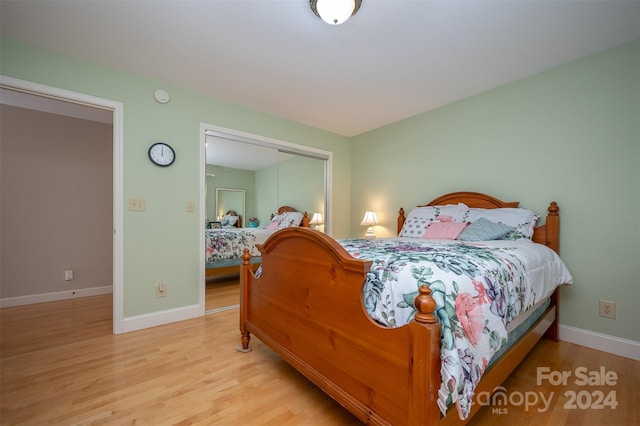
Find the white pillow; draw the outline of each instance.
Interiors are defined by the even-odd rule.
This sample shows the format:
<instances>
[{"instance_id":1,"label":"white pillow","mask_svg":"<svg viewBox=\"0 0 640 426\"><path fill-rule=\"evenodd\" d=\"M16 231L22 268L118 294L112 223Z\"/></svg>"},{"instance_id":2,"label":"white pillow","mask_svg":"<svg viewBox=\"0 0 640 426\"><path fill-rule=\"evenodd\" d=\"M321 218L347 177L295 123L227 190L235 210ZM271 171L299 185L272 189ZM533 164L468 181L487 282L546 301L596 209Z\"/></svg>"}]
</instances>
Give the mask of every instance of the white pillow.
<instances>
[{"instance_id":1,"label":"white pillow","mask_svg":"<svg viewBox=\"0 0 640 426\"><path fill-rule=\"evenodd\" d=\"M221 222L222 225L225 226L227 225L233 227L237 222L239 218L240 217L233 215L227 214L222 217Z\"/></svg>"},{"instance_id":2,"label":"white pillow","mask_svg":"<svg viewBox=\"0 0 640 426\"><path fill-rule=\"evenodd\" d=\"M533 234L536 223L540 215L530 210L523 208L502 208L490 209L470 208L468 213L467 220L472 223L480 218L484 218L492 222L507 225L515 229L499 239L509 240L531 239Z\"/></svg>"},{"instance_id":3,"label":"white pillow","mask_svg":"<svg viewBox=\"0 0 640 426\"><path fill-rule=\"evenodd\" d=\"M278 229L282 229L290 227L295 227L300 226L304 216L303 213L297 212L287 212L283 214L278 226Z\"/></svg>"},{"instance_id":4,"label":"white pillow","mask_svg":"<svg viewBox=\"0 0 640 426\"><path fill-rule=\"evenodd\" d=\"M456 205L452 204L448 205L438 206L416 207L407 215L405 222L399 235L401 237L422 238L426 230L430 223L443 221L464 222L464 218L469 209L465 204L460 203ZM447 220L442 220L444 216Z\"/></svg>"}]
</instances>

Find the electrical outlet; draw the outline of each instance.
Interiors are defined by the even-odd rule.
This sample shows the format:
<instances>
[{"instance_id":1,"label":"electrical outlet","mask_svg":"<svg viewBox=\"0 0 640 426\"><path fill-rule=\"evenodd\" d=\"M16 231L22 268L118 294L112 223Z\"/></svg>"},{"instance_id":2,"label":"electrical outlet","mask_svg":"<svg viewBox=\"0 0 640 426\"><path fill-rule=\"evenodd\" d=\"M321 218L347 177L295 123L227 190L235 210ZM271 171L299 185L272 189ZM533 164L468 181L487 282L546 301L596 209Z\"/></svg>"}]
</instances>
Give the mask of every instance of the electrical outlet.
<instances>
[{"instance_id":1,"label":"electrical outlet","mask_svg":"<svg viewBox=\"0 0 640 426\"><path fill-rule=\"evenodd\" d=\"M68 269L64 271L64 277L65 281L70 281L74 279L74 273L73 269Z\"/></svg>"},{"instance_id":2,"label":"electrical outlet","mask_svg":"<svg viewBox=\"0 0 640 426\"><path fill-rule=\"evenodd\" d=\"M165 282L161 281L157 283L156 282L155 288L156 294L156 298L162 298L167 296L167 285Z\"/></svg>"},{"instance_id":3,"label":"electrical outlet","mask_svg":"<svg viewBox=\"0 0 640 426\"><path fill-rule=\"evenodd\" d=\"M599 316L607 318L614 319L616 318L616 304L617 303L609 301L601 300L599 302Z\"/></svg>"}]
</instances>

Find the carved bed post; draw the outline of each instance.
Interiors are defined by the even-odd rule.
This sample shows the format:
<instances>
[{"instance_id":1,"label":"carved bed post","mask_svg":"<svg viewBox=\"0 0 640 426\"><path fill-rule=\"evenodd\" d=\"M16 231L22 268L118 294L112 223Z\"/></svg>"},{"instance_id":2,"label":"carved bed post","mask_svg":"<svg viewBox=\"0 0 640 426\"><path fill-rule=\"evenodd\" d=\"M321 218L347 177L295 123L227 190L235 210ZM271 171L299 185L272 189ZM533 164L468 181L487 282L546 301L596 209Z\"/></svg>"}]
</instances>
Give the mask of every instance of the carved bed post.
<instances>
[{"instance_id":1,"label":"carved bed post","mask_svg":"<svg viewBox=\"0 0 640 426\"><path fill-rule=\"evenodd\" d=\"M248 352L252 350L249 345L250 341L250 334L246 327L248 306L249 284L249 278L252 273L250 261L251 257L249 250L245 248L242 257L242 264L240 270L240 318L240 322L239 326L241 334L241 347L237 348L239 352Z\"/></svg>"},{"instance_id":2,"label":"carved bed post","mask_svg":"<svg viewBox=\"0 0 640 426\"><path fill-rule=\"evenodd\" d=\"M429 286L424 285L419 288L419 293L414 302L417 311L412 322L410 323L412 346L411 374L411 389L409 407L408 423L418 425L437 425L440 421L440 413L437 403L440 384L440 325L437 321L435 313L436 303L431 294Z\"/></svg>"},{"instance_id":3,"label":"carved bed post","mask_svg":"<svg viewBox=\"0 0 640 426\"><path fill-rule=\"evenodd\" d=\"M559 207L555 201L552 201L548 208L548 214L546 218L546 245L553 249L557 253L559 253Z\"/></svg>"},{"instance_id":4,"label":"carved bed post","mask_svg":"<svg viewBox=\"0 0 640 426\"><path fill-rule=\"evenodd\" d=\"M405 212L403 208L401 207L399 210L399 212L397 222L397 234L399 234L400 233L406 219L405 216Z\"/></svg>"},{"instance_id":5,"label":"carved bed post","mask_svg":"<svg viewBox=\"0 0 640 426\"><path fill-rule=\"evenodd\" d=\"M546 218L545 228L546 232L545 237L545 244L559 254L559 207L555 201L552 201L548 208L548 214ZM556 288L551 297L551 301L556 307L556 315L554 321L545 333L545 338L555 341L559 341L559 288Z\"/></svg>"}]
</instances>

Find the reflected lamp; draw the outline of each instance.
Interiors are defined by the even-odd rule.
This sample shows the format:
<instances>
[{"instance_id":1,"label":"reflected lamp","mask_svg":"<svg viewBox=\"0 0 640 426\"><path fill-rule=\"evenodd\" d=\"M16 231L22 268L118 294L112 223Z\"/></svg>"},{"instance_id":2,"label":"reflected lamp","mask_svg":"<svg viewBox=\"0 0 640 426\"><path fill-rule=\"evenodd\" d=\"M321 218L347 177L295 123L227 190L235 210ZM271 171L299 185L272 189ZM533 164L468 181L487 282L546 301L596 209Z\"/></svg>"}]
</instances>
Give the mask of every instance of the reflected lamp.
<instances>
[{"instance_id":1,"label":"reflected lamp","mask_svg":"<svg viewBox=\"0 0 640 426\"><path fill-rule=\"evenodd\" d=\"M310 221L309 222L310 225L315 225L315 230L319 230L320 229L320 225L324 223L323 222L322 214L317 212L315 213L314 213Z\"/></svg>"}]
</instances>

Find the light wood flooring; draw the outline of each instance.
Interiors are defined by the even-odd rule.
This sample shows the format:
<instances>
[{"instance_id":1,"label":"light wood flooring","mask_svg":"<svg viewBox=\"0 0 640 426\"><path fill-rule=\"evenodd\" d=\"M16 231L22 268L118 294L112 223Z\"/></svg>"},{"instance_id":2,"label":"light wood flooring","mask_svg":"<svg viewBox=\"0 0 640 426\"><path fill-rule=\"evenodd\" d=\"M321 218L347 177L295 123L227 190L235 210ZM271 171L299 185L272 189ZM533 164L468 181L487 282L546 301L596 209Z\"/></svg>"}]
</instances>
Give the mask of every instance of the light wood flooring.
<instances>
[{"instance_id":1,"label":"light wood flooring","mask_svg":"<svg viewBox=\"0 0 640 426\"><path fill-rule=\"evenodd\" d=\"M237 306L239 303L240 294L239 289L239 282L237 277L227 277L225 278L207 280L205 292L205 310L208 311L223 309L232 306Z\"/></svg>"},{"instance_id":2,"label":"light wood flooring","mask_svg":"<svg viewBox=\"0 0 640 426\"><path fill-rule=\"evenodd\" d=\"M0 309L0 424L5 425L189 425L359 425L355 418L285 363L257 339L252 340L253 351L247 354L236 352L239 341L237 309L223 311L195 319L116 336L112 334L111 296L105 295L79 299ZM638 408L639 362L566 343L542 341L504 385L509 394L532 392L555 393L550 409L543 412L507 404L507 414L492 413L489 407L483 408L470 425L638 425ZM602 366L617 373L618 379L616 386L593 386L589 387L536 385L536 369L541 365L553 371L573 371L580 366L596 371ZM572 389L577 391L614 390L617 395L618 408L599 410L571 410L562 408L568 399L561 394Z\"/></svg>"}]
</instances>

